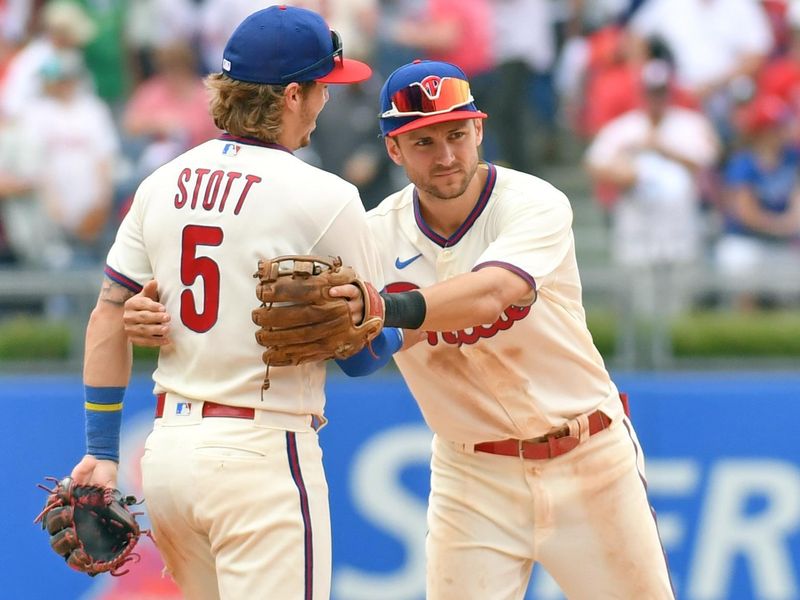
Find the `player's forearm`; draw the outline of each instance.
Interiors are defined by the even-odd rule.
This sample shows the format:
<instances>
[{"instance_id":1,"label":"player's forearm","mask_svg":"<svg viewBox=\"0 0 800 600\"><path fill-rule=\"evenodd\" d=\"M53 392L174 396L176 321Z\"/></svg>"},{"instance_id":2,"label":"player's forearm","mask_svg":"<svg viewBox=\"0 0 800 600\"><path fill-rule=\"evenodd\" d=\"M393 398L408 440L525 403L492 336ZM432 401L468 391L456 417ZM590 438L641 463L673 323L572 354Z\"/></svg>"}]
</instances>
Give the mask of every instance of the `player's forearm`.
<instances>
[{"instance_id":1,"label":"player's forearm","mask_svg":"<svg viewBox=\"0 0 800 600\"><path fill-rule=\"evenodd\" d=\"M487 266L476 271L459 275L424 289L397 293L382 292L385 310L385 322L387 326L428 331L452 331L495 322L506 308L513 304L530 304L535 298L535 291L529 278L500 266Z\"/></svg>"},{"instance_id":2,"label":"player's forearm","mask_svg":"<svg viewBox=\"0 0 800 600\"><path fill-rule=\"evenodd\" d=\"M84 383L93 386L127 386L129 380L132 362L130 345L122 327L121 310L117 318L112 318L108 315L99 316L94 312L91 318L86 338L86 348L84 358ZM112 320L114 324L112 330Z\"/></svg>"},{"instance_id":3,"label":"player's forearm","mask_svg":"<svg viewBox=\"0 0 800 600\"><path fill-rule=\"evenodd\" d=\"M531 291L529 284L519 276L505 269L497 267L490 267L474 272L463 274L421 290L426 303L426 316L421 329L428 331L451 331L495 322L508 306L518 301Z\"/></svg>"},{"instance_id":4,"label":"player's forearm","mask_svg":"<svg viewBox=\"0 0 800 600\"><path fill-rule=\"evenodd\" d=\"M130 344L125 336L122 317L125 299L133 293L113 282L105 280L96 306L92 313L87 328L84 361L84 405L85 411L86 453L98 459L119 461L119 442L124 395L129 380L132 361Z\"/></svg>"},{"instance_id":5,"label":"player's forearm","mask_svg":"<svg viewBox=\"0 0 800 600\"><path fill-rule=\"evenodd\" d=\"M83 379L86 385L98 387L126 387L129 381L132 362L131 348L124 331L123 321L124 301L134 294L112 282L105 280L96 306L91 315L86 332Z\"/></svg>"}]
</instances>

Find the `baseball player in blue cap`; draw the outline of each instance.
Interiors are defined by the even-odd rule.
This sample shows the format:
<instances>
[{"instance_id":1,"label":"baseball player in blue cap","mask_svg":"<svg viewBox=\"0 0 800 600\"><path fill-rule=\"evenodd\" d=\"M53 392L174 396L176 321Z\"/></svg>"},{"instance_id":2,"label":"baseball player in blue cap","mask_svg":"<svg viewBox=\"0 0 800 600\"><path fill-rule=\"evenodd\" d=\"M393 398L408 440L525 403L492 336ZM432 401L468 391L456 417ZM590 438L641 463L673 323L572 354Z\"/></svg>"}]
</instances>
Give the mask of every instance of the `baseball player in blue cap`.
<instances>
[{"instance_id":1,"label":"baseball player in blue cap","mask_svg":"<svg viewBox=\"0 0 800 600\"><path fill-rule=\"evenodd\" d=\"M116 486L122 404L131 369L130 347L123 328L123 302L147 285L148 293L158 285L162 304L171 316L171 347L161 352L153 375L157 400L154 428L148 438L142 462L143 489L157 545L168 570L187 599L238 599L323 600L330 595L331 545L327 487L316 430L324 420L324 363L272 369L270 390L262 396L263 366L250 315L254 300L252 272L260 257L287 254L345 255L363 277L383 282L358 189L340 178L304 163L292 153L306 144L328 96L327 84L359 82L371 76L369 66L343 57L342 39L314 11L276 5L248 16L233 33L223 54L222 71L207 78L212 117L224 134L192 149L160 168L141 183L109 253L102 290L87 329L84 371L87 453L71 473L76 482Z\"/></svg>"},{"instance_id":2,"label":"baseball player in blue cap","mask_svg":"<svg viewBox=\"0 0 800 600\"><path fill-rule=\"evenodd\" d=\"M434 434L426 548L428 600L523 600L534 563L542 563L570 599L673 599L673 593L656 523L647 498L641 448L613 383L586 325L572 229L572 211L566 195L540 178L479 160L485 114L475 106L465 74L453 64L419 60L390 74L381 92L380 126L390 158L405 169L411 184L387 198L367 215L374 238L382 240L380 255L387 291L385 324L427 331L421 342L395 355L395 361ZM356 287L348 286L344 294L356 295Z\"/></svg>"},{"instance_id":3,"label":"baseball player in blue cap","mask_svg":"<svg viewBox=\"0 0 800 600\"><path fill-rule=\"evenodd\" d=\"M543 565L570 599L593 600L606 598L672 600L674 595L655 520L646 493L643 454L623 403L586 326L572 227L572 210L564 194L540 178L484 162L478 156L486 114L476 108L466 76L455 64L418 60L394 71L381 92L380 125L389 157L404 168L411 182L367 214L373 237L382 241L379 250L384 278L385 325L406 328L406 346L393 357L434 434L427 544L427 600L522 600L535 562ZM384 365L391 351L373 357L365 351L340 364L349 375L365 375ZM151 338L161 331L136 312L147 303L140 296L129 301L130 331ZM354 286L343 286L330 292L357 301L360 291Z\"/></svg>"}]
</instances>

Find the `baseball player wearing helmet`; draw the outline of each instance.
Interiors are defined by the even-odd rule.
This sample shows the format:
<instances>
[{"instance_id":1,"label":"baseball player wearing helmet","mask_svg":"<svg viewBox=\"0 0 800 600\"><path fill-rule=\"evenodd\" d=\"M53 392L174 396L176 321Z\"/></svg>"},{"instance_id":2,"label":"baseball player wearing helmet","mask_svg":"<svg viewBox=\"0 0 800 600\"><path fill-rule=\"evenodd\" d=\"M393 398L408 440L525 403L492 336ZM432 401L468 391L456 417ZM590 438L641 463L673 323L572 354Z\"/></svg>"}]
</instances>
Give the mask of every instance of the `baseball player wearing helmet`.
<instances>
[{"instance_id":1,"label":"baseball player wearing helmet","mask_svg":"<svg viewBox=\"0 0 800 600\"><path fill-rule=\"evenodd\" d=\"M390 158L405 170L412 184L387 198L367 215L374 239L383 240L379 250L385 279L385 325L418 328L424 335L406 335L405 349L393 357L434 434L426 543L428 600L522 600L535 562L542 563L570 599L630 598L673 599L674 595L654 516L646 495L642 449L586 325L571 225L572 211L565 195L541 178L479 161L485 114L475 106L466 76L458 67L444 62L416 61L392 72L381 91L380 126ZM360 292L353 286L344 286L331 292L354 299ZM365 374L363 353L347 360L360 363L350 374ZM144 300L137 297L128 302L132 316Z\"/></svg>"},{"instance_id":2,"label":"baseball player wearing helmet","mask_svg":"<svg viewBox=\"0 0 800 600\"><path fill-rule=\"evenodd\" d=\"M383 283L359 193L351 183L301 162L292 152L308 143L316 118L328 99L327 84L360 82L371 75L368 65L343 58L341 40L314 11L275 5L248 16L233 33L223 55L222 72L208 77L212 116L224 135L194 148L155 171L140 186L108 256L104 283L87 329L84 379L86 386L87 454L71 473L75 481L113 486L116 482L122 400L131 370L130 348L123 327L123 302L155 279L167 314L171 314L170 347L162 350L153 376L158 400L154 429L148 437L142 463L143 489L157 544L166 566L186 597L191 599L242 598L321 599L329 597L331 557L327 488L316 430L324 419L324 363L272 369L270 389L262 394L264 368L250 317L255 300L252 275L259 258L287 254L345 255L362 277Z\"/></svg>"}]
</instances>

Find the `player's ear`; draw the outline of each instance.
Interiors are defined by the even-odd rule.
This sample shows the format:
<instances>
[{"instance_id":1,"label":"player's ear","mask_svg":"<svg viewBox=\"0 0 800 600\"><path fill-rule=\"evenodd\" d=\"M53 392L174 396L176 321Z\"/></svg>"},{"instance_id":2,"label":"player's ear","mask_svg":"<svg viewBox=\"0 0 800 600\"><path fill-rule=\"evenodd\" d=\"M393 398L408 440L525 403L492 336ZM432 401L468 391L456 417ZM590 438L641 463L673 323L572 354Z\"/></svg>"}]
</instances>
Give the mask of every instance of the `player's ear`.
<instances>
[{"instance_id":1,"label":"player's ear","mask_svg":"<svg viewBox=\"0 0 800 600\"><path fill-rule=\"evenodd\" d=\"M399 143L397 139L389 136L385 136L384 139L388 155L396 165L403 166L402 155L399 147Z\"/></svg>"},{"instance_id":2,"label":"player's ear","mask_svg":"<svg viewBox=\"0 0 800 600\"><path fill-rule=\"evenodd\" d=\"M300 111L303 95L302 90L299 84L295 82L290 82L284 89L283 95L284 97L285 108L291 112L298 112Z\"/></svg>"}]
</instances>

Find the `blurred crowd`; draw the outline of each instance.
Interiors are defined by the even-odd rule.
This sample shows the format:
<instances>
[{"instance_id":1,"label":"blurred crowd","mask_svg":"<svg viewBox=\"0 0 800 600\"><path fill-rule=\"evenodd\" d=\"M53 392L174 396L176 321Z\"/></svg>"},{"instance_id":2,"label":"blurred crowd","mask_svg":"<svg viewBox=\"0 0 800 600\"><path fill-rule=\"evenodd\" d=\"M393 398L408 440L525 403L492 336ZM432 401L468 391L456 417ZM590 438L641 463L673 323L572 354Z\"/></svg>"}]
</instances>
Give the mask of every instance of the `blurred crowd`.
<instances>
[{"instance_id":1,"label":"blurred crowd","mask_svg":"<svg viewBox=\"0 0 800 600\"><path fill-rule=\"evenodd\" d=\"M687 266L708 262L722 276L746 280L767 265L784 264L800 280L800 0L307 0L286 3L314 9L343 35L345 55L370 62L377 75L361 85L331 87L331 99L302 158L357 184L368 209L406 182L389 159L378 136L377 97L383 78L396 67L417 57L455 62L469 75L477 105L490 114L483 151L487 160L536 174L547 164L572 161L579 176L589 179L593 198L606 216L613 262L637 277L656 271L675 288ZM273 2L249 0L0 0L0 263L4 268L77 269L101 262L138 183L154 169L194 145L219 135L208 114L203 76L219 70L224 41L246 15ZM765 301L758 294L742 293L735 302L746 308ZM581 148L581 158L564 151L565 135Z\"/></svg>"}]
</instances>

